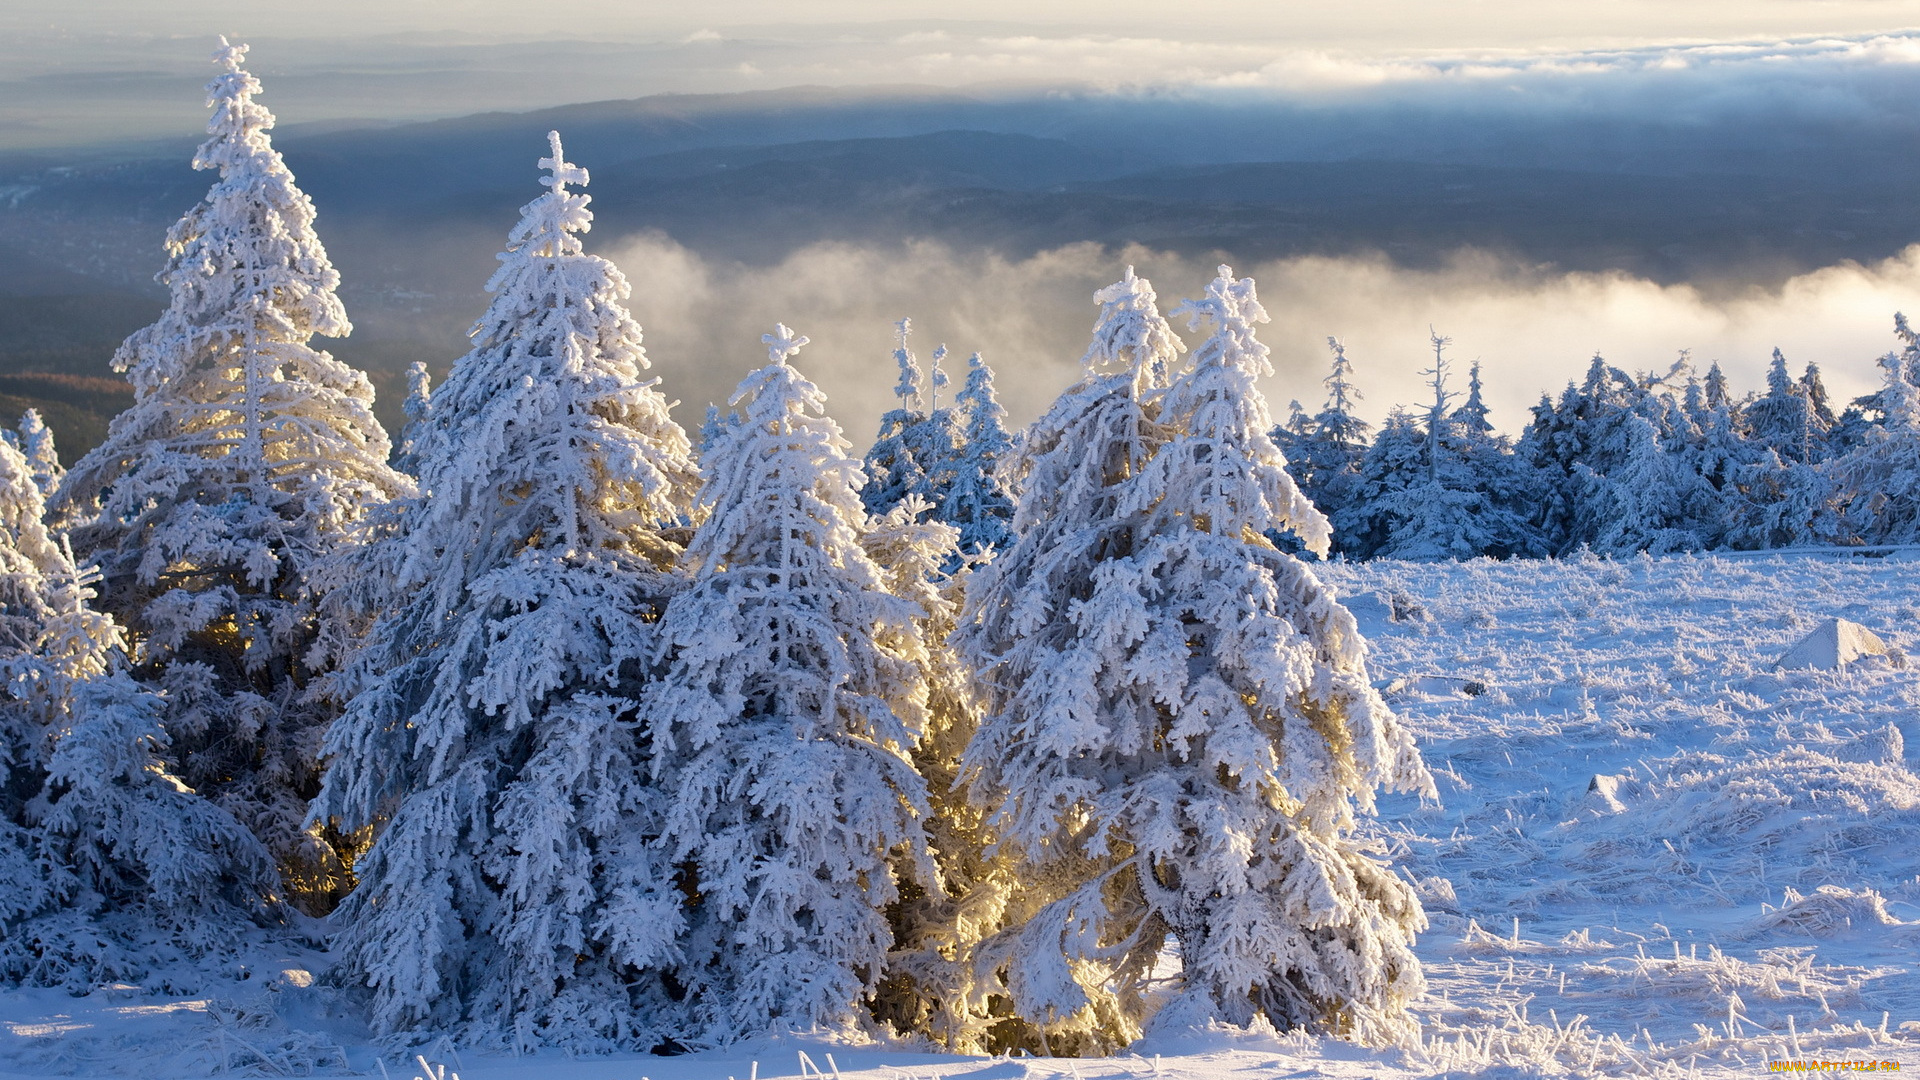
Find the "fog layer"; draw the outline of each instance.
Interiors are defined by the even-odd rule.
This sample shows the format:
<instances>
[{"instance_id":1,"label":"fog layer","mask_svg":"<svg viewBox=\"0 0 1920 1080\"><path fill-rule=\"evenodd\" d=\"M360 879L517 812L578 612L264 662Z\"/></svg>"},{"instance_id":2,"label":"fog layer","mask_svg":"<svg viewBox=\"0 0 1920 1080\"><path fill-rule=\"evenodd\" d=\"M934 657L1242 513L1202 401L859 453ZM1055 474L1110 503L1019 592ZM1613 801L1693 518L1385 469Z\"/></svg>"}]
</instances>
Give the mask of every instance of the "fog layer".
<instances>
[{"instance_id":1,"label":"fog layer","mask_svg":"<svg viewBox=\"0 0 1920 1080\"><path fill-rule=\"evenodd\" d=\"M1395 404L1417 405L1427 394L1418 372L1429 364L1428 327L1452 338L1460 389L1471 361L1480 360L1495 424L1513 433L1526 423L1528 406L1582 374L1595 351L1619 367L1665 371L1685 348L1701 371L1717 359L1741 392L1761 386L1772 348L1780 347L1795 367L1817 361L1836 398L1867 393L1878 380L1874 359L1892 347L1891 314L1920 298L1920 244L1876 265L1842 264L1794 277L1778 288L1710 298L1688 285L1662 285L1623 274L1545 274L1469 251L1442 268L1411 271L1381 258L1303 257L1236 266L1235 273L1255 276L1272 321L1260 334L1273 351L1276 373L1266 386L1278 414L1290 398L1318 407L1330 336L1341 336L1357 366L1367 416L1377 421ZM1014 260L924 241L897 247L821 243L801 249L771 267L710 260L656 232L605 247L634 284L633 310L646 328L648 348L668 396L683 400L682 422L695 423L707 402L724 403L736 380L765 359L758 336L783 321L813 339L802 366L829 393L832 411L862 447L891 400L893 322L912 318L915 348L924 363L937 344L947 344L956 366L977 349L994 365L1012 420L1027 422L1075 378L1094 312L1090 294L1132 264L1153 280L1166 310L1200 291L1216 269L1209 261L1136 247L1115 254L1081 243Z\"/></svg>"}]
</instances>

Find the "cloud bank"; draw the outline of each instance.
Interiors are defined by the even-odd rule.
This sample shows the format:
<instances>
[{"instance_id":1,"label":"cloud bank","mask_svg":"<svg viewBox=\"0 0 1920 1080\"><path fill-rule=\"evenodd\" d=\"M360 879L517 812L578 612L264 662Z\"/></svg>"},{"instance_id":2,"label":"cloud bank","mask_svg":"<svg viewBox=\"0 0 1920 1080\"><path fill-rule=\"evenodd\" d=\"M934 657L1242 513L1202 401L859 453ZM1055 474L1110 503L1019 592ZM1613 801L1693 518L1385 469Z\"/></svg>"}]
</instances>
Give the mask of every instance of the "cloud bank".
<instances>
[{"instance_id":1,"label":"cloud bank","mask_svg":"<svg viewBox=\"0 0 1920 1080\"><path fill-rule=\"evenodd\" d=\"M1892 312L1920 307L1920 244L1874 266L1840 264L1790 279L1779 289L1710 297L1687 285L1663 285L1623 275L1545 274L1471 252L1436 270L1408 270L1379 258L1300 258L1235 267L1236 274L1254 276L1272 321L1260 334L1273 351L1276 374L1265 387L1279 416L1290 399L1318 406L1329 336L1341 336L1357 366L1367 414L1377 422L1395 404L1416 405L1427 393L1417 372L1429 364L1428 327L1452 338L1460 388L1470 362L1480 360L1495 423L1516 433L1539 395L1580 376L1594 352L1627 369L1665 371L1684 348L1701 370L1718 359L1740 392L1762 386L1772 348L1780 347L1794 366L1818 362L1836 399L1869 392L1878 383L1874 359L1892 347ZM858 448L870 440L880 413L891 405L893 322L910 316L922 362L940 342L949 345L956 366L977 349L994 365L1002 398L1015 422L1028 422L1075 378L1095 310L1090 295L1131 263L1154 281L1165 310L1205 287L1214 265L1138 247L1115 255L1086 243L1015 260L922 242L888 248L828 243L808 246L770 268L710 262L663 235L650 233L606 248L634 285L633 305L666 394L683 401L682 422L697 423L707 402L723 403L739 378L765 360L758 337L782 321L813 339L798 365L828 392L833 413Z\"/></svg>"}]
</instances>

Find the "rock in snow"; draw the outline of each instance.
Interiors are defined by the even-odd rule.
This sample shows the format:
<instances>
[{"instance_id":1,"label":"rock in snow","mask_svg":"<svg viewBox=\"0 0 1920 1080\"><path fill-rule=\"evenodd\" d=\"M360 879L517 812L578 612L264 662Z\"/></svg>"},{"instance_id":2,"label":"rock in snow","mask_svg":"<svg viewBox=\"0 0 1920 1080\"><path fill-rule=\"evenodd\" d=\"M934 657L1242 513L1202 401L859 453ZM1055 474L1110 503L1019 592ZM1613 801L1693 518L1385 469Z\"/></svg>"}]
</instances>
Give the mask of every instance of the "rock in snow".
<instances>
[{"instance_id":1,"label":"rock in snow","mask_svg":"<svg viewBox=\"0 0 1920 1080\"><path fill-rule=\"evenodd\" d=\"M1775 667L1780 669L1811 668L1834 670L1862 657L1889 655L1889 650L1883 640L1864 626L1844 619L1834 618L1827 620L1776 661Z\"/></svg>"},{"instance_id":2,"label":"rock in snow","mask_svg":"<svg viewBox=\"0 0 1920 1080\"><path fill-rule=\"evenodd\" d=\"M1603 814L1616 814L1625 812L1625 807L1619 797L1621 778L1616 775L1595 774L1590 780L1584 800L1586 806Z\"/></svg>"}]
</instances>

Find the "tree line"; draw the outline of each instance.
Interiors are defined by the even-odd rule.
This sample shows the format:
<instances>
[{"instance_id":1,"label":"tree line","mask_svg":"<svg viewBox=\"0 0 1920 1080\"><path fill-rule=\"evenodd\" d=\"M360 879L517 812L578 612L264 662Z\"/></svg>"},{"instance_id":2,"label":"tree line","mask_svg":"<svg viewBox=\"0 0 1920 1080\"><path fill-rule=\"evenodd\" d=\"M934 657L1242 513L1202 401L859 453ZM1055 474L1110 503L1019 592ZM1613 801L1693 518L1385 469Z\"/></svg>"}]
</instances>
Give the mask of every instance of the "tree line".
<instances>
[{"instance_id":1,"label":"tree line","mask_svg":"<svg viewBox=\"0 0 1920 1080\"><path fill-rule=\"evenodd\" d=\"M1880 358L1884 388L1835 412L1815 363L1795 377L1780 350L1774 350L1765 391L1735 398L1717 361L1701 377L1685 353L1665 373L1630 373L1595 355L1581 381L1570 382L1557 399L1544 393L1517 441L1496 431L1488 420L1478 364L1472 365L1464 398L1449 387L1448 338L1432 335L1433 365L1425 370L1433 397L1419 409L1394 408L1377 433L1355 414L1353 364L1336 338L1324 407L1309 415L1295 401L1290 417L1273 432L1302 488L1334 524L1333 551L1348 558L1430 560L1562 556L1583 549L1606 555L1779 548L1806 545L1878 545L1920 543L1920 419L1914 394L1920 389L1920 337L1898 313L1893 324L1900 348Z\"/></svg>"}]
</instances>

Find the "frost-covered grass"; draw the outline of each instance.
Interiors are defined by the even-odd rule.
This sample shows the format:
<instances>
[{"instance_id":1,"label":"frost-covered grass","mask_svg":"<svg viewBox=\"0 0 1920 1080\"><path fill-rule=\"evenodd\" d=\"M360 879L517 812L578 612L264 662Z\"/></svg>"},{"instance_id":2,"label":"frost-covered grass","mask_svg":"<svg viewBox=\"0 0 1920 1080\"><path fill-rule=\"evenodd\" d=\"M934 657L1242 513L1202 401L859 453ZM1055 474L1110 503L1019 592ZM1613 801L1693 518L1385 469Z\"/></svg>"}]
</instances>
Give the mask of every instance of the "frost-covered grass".
<instances>
[{"instance_id":1,"label":"frost-covered grass","mask_svg":"<svg viewBox=\"0 0 1920 1080\"><path fill-rule=\"evenodd\" d=\"M1882 1038L1901 1042L1911 1068L1920 1065L1920 788L1903 745L1920 732L1920 690L1915 671L1876 658L1840 672L1772 670L1772 661L1828 616L1863 622L1898 650L1920 647L1920 562L1803 556L1433 566L1395 563L1328 567L1371 639L1376 675L1401 685L1389 699L1417 734L1441 784L1442 806L1391 803L1378 827L1400 865L1419 882L1433 925L1420 944L1431 987L1424 1009L1430 1038L1478 1046L1505 1029L1519 1059L1545 1055L1562 1068L1611 1074L1658 1062L1740 1067L1778 1056L1870 1057Z\"/></svg>"},{"instance_id":2,"label":"frost-covered grass","mask_svg":"<svg viewBox=\"0 0 1920 1080\"><path fill-rule=\"evenodd\" d=\"M1771 671L1771 660L1830 615L1859 621L1920 660L1920 562L1792 556L1438 566L1390 563L1323 567L1359 615L1391 702L1417 734L1441 784L1441 805L1391 799L1375 831L1419 889L1433 923L1418 945L1429 979L1420 1046L1374 1053L1331 1040L1220 1031L1150 1036L1132 1055L1106 1059L997 1061L791 1039L678 1058L494 1058L449 1045L428 1050L466 1080L717 1080L798 1076L802 1049L831 1076L830 1051L845 1080L1229 1080L1278 1077L1753 1076L1771 1059L1890 1060L1920 1070L1920 784L1905 748L1920 735L1920 671L1875 659L1841 672ZM405 1080L423 1072L398 1052L380 1053L339 998L284 971L317 970L324 957L261 955L245 980L215 972L197 995L159 996L128 987L74 1000L55 991L0 992L0 1076L354 1072Z\"/></svg>"}]
</instances>

